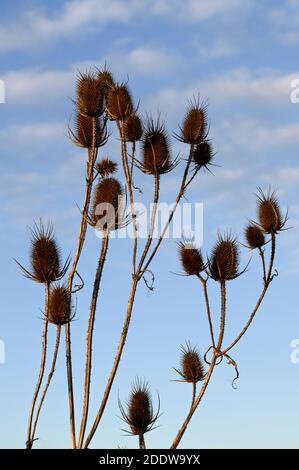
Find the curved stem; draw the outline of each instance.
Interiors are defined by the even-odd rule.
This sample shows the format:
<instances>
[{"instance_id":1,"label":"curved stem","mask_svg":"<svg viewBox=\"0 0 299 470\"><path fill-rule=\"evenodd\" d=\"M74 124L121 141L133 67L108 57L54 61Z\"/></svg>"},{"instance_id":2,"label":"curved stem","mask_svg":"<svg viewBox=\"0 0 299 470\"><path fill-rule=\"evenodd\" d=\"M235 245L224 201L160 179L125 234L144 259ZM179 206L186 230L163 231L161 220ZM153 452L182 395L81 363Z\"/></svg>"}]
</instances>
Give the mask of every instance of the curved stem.
<instances>
[{"instance_id":1,"label":"curved stem","mask_svg":"<svg viewBox=\"0 0 299 470\"><path fill-rule=\"evenodd\" d=\"M92 364L92 350L94 326L97 303L103 269L105 263L108 246L109 233L103 236L100 255L97 269L94 284L90 308L89 319L86 340L86 362L85 369L84 392L82 416L80 431L78 442L78 448L82 447L86 426L88 416L90 393L91 370Z\"/></svg>"},{"instance_id":2,"label":"curved stem","mask_svg":"<svg viewBox=\"0 0 299 470\"><path fill-rule=\"evenodd\" d=\"M264 287L256 304L246 324L240 333L230 345L224 349L223 354L225 354L237 344L246 332L251 324L264 298L271 282L273 266L275 256L276 244L275 234L272 234L272 240L271 255L270 259L269 266Z\"/></svg>"},{"instance_id":3,"label":"curved stem","mask_svg":"<svg viewBox=\"0 0 299 470\"><path fill-rule=\"evenodd\" d=\"M78 239L76 251L71 269L68 278L68 289L71 296L72 292L72 289L74 277L85 241L87 226L87 221L86 217L89 209L92 187L94 180L94 170L95 162L97 158L98 150L96 146L96 118L93 118L93 130L92 145L88 150L87 172L86 179L85 196L83 206ZM76 438L75 423L74 404L73 381L72 367L71 344L71 334L70 323L67 323L65 327L66 364L67 372L68 393L69 403L70 426L71 444L74 450L76 447Z\"/></svg>"},{"instance_id":4,"label":"curved stem","mask_svg":"<svg viewBox=\"0 0 299 470\"><path fill-rule=\"evenodd\" d=\"M208 319L210 334L213 347L214 349L215 347L215 341L213 327L211 316L211 311L210 306L208 293L207 288L207 279L205 279L200 275L198 276L201 282L203 287L205 300L206 306L206 310Z\"/></svg>"},{"instance_id":5,"label":"curved stem","mask_svg":"<svg viewBox=\"0 0 299 470\"><path fill-rule=\"evenodd\" d=\"M61 325L57 325L57 330L55 346L52 363L51 368L45 388L41 398L34 423L33 429L32 436L31 440L34 441L34 439L40 414L47 392L54 374L56 365L59 348L60 342L61 329Z\"/></svg>"},{"instance_id":6,"label":"curved stem","mask_svg":"<svg viewBox=\"0 0 299 470\"><path fill-rule=\"evenodd\" d=\"M33 398L30 409L29 413L28 422L27 436L26 447L27 449L31 449L33 444L33 439L31 434L33 418L34 411L37 399L41 386L44 374L46 360L47 346L48 319L48 313L49 291L49 284L48 281L45 285L45 315L43 327L42 342L42 350L40 368L37 383L34 391Z\"/></svg>"},{"instance_id":7,"label":"curved stem","mask_svg":"<svg viewBox=\"0 0 299 470\"><path fill-rule=\"evenodd\" d=\"M226 317L226 282L221 280L220 284L221 294L221 312L220 329L219 336L217 344L217 351L220 351L221 349L222 344L224 336Z\"/></svg>"}]
</instances>

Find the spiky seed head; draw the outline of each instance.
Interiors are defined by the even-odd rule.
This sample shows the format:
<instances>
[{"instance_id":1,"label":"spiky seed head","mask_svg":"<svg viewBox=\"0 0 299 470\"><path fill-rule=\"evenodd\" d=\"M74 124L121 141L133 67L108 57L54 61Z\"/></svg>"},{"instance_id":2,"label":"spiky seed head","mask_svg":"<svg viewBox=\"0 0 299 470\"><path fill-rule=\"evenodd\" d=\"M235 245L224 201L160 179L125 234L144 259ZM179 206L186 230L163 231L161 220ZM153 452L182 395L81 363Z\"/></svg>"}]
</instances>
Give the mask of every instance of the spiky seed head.
<instances>
[{"instance_id":1,"label":"spiky seed head","mask_svg":"<svg viewBox=\"0 0 299 470\"><path fill-rule=\"evenodd\" d=\"M179 242L179 254L182 266L184 270L187 275L197 275L205 269L205 268L201 252L196 248L192 242Z\"/></svg>"},{"instance_id":2,"label":"spiky seed head","mask_svg":"<svg viewBox=\"0 0 299 470\"><path fill-rule=\"evenodd\" d=\"M260 227L257 226L253 224L249 224L245 229L245 237L249 248L253 249L260 248L265 244L265 237L263 232Z\"/></svg>"},{"instance_id":3,"label":"spiky seed head","mask_svg":"<svg viewBox=\"0 0 299 470\"><path fill-rule=\"evenodd\" d=\"M69 293L67 288L63 285L58 285L51 288L49 298L47 317L50 322L56 325L63 325L69 322L71 318L71 302Z\"/></svg>"},{"instance_id":4,"label":"spiky seed head","mask_svg":"<svg viewBox=\"0 0 299 470\"><path fill-rule=\"evenodd\" d=\"M117 163L114 162L108 158L105 158L96 163L96 169L99 175L103 178L107 177L113 174L117 171Z\"/></svg>"},{"instance_id":5,"label":"spiky seed head","mask_svg":"<svg viewBox=\"0 0 299 470\"><path fill-rule=\"evenodd\" d=\"M203 167L207 168L207 167L211 162L214 155L211 146L209 142L205 141L196 145L194 149L192 158L194 163L196 167L200 169Z\"/></svg>"},{"instance_id":6,"label":"spiky seed head","mask_svg":"<svg viewBox=\"0 0 299 470\"><path fill-rule=\"evenodd\" d=\"M123 123L123 132L125 140L129 142L135 142L140 140L142 136L143 131L142 124L140 117L136 114L131 114Z\"/></svg>"},{"instance_id":7,"label":"spiky seed head","mask_svg":"<svg viewBox=\"0 0 299 470\"><path fill-rule=\"evenodd\" d=\"M200 143L207 138L207 107L200 104L199 99L195 99L192 101L190 101L182 126L180 128L180 134L176 134L176 137L182 142L195 145Z\"/></svg>"},{"instance_id":8,"label":"spiky seed head","mask_svg":"<svg viewBox=\"0 0 299 470\"><path fill-rule=\"evenodd\" d=\"M160 121L159 116L155 122L151 117L148 116L142 140L142 155L141 170L149 174L161 174L169 172L174 166L174 162L171 161L170 147L169 138L165 128L165 123Z\"/></svg>"},{"instance_id":9,"label":"spiky seed head","mask_svg":"<svg viewBox=\"0 0 299 470\"><path fill-rule=\"evenodd\" d=\"M202 360L198 351L196 347L191 345L189 342L186 345L181 347L181 370L176 370L180 375L185 382L192 383L196 383L204 379L204 368Z\"/></svg>"},{"instance_id":10,"label":"spiky seed head","mask_svg":"<svg viewBox=\"0 0 299 470\"><path fill-rule=\"evenodd\" d=\"M89 116L94 117L99 117L103 113L104 109L104 90L102 84L98 79L95 73L89 72L84 73L80 73L77 80L77 96L76 103L79 113Z\"/></svg>"},{"instance_id":11,"label":"spiky seed head","mask_svg":"<svg viewBox=\"0 0 299 470\"><path fill-rule=\"evenodd\" d=\"M133 385L132 391L129 397L126 412L119 401L119 405L123 419L130 426L130 434L139 436L143 435L151 430L159 416L159 407L157 412L154 414L152 400L148 383L140 380L141 379L137 379Z\"/></svg>"},{"instance_id":12,"label":"spiky seed head","mask_svg":"<svg viewBox=\"0 0 299 470\"><path fill-rule=\"evenodd\" d=\"M101 85L105 91L106 93L110 87L111 89L115 84L114 85L114 80L112 72L105 66L104 68L99 70L98 73L98 77L97 77Z\"/></svg>"},{"instance_id":13,"label":"spiky seed head","mask_svg":"<svg viewBox=\"0 0 299 470\"><path fill-rule=\"evenodd\" d=\"M117 229L121 222L121 199L124 192L122 186L118 180L112 177L110 178L106 178L99 181L94 191L92 213L93 218L103 230L112 229L112 228Z\"/></svg>"},{"instance_id":14,"label":"spiky seed head","mask_svg":"<svg viewBox=\"0 0 299 470\"><path fill-rule=\"evenodd\" d=\"M261 190L259 190L258 201L258 213L259 223L264 231L266 233L270 234L279 232L284 226L286 222L287 217L283 218L277 198L274 192L270 193L270 190L266 196Z\"/></svg>"},{"instance_id":15,"label":"spiky seed head","mask_svg":"<svg viewBox=\"0 0 299 470\"><path fill-rule=\"evenodd\" d=\"M118 84L108 88L107 95L107 102L106 104L108 117L112 120L123 121L133 113L133 102L131 94L126 84Z\"/></svg>"},{"instance_id":16,"label":"spiky seed head","mask_svg":"<svg viewBox=\"0 0 299 470\"><path fill-rule=\"evenodd\" d=\"M107 142L108 136L106 127L104 121L100 118L95 119L77 112L76 121L76 129L73 135L73 139L76 144L84 148L91 148L93 144L93 140L94 132L95 130L95 141L94 143L96 148L103 146Z\"/></svg>"},{"instance_id":17,"label":"spiky seed head","mask_svg":"<svg viewBox=\"0 0 299 470\"><path fill-rule=\"evenodd\" d=\"M230 280L234 279L238 276L239 256L239 251L238 247L237 240L229 234L230 235L224 236L219 235L219 238L212 252L211 258L209 261L209 275L215 280L221 282Z\"/></svg>"}]
</instances>

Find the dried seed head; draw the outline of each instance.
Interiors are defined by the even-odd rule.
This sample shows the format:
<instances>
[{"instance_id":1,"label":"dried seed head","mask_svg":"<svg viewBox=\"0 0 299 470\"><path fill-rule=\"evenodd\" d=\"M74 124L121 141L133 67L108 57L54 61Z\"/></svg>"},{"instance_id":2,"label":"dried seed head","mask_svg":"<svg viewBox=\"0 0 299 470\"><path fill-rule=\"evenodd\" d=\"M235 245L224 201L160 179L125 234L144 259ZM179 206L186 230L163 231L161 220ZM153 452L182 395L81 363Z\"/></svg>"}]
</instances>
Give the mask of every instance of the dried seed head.
<instances>
[{"instance_id":1,"label":"dried seed head","mask_svg":"<svg viewBox=\"0 0 299 470\"><path fill-rule=\"evenodd\" d=\"M133 385L133 388L129 398L126 412L124 409L119 400L119 405L122 416L124 420L130 427L130 434L139 436L151 431L159 416L159 408L155 414L153 410L152 399L149 388L148 383L137 379Z\"/></svg>"},{"instance_id":2,"label":"dried seed head","mask_svg":"<svg viewBox=\"0 0 299 470\"><path fill-rule=\"evenodd\" d=\"M106 178L99 181L94 191L92 213L92 217L101 229L105 230L118 229L122 221L122 210L121 203L124 192L122 186L116 178Z\"/></svg>"},{"instance_id":3,"label":"dried seed head","mask_svg":"<svg viewBox=\"0 0 299 470\"><path fill-rule=\"evenodd\" d=\"M58 285L53 287L50 291L48 308L47 317L50 322L56 325L63 325L67 323L71 320L71 305L70 296L68 290L65 286L61 285L62 286Z\"/></svg>"},{"instance_id":4,"label":"dried seed head","mask_svg":"<svg viewBox=\"0 0 299 470\"><path fill-rule=\"evenodd\" d=\"M113 76L111 71L105 66L104 68L98 71L98 79L105 92L107 92L109 88L111 88L115 85L114 82Z\"/></svg>"},{"instance_id":5,"label":"dried seed head","mask_svg":"<svg viewBox=\"0 0 299 470\"><path fill-rule=\"evenodd\" d=\"M117 171L117 163L116 163L111 160L107 158L100 160L96 165L96 169L100 176L103 178L107 177L113 174Z\"/></svg>"},{"instance_id":6,"label":"dried seed head","mask_svg":"<svg viewBox=\"0 0 299 470\"><path fill-rule=\"evenodd\" d=\"M201 357L196 347L191 346L191 344L187 342L186 346L181 346L181 370L174 369L180 374L184 382L194 383L194 384L204 379L204 369Z\"/></svg>"},{"instance_id":7,"label":"dried seed head","mask_svg":"<svg viewBox=\"0 0 299 470\"><path fill-rule=\"evenodd\" d=\"M169 138L165 128L165 123L160 121L159 116L155 122L151 117L148 117L142 140L142 153L143 159L140 165L140 169L144 172L150 174L161 174L166 173L172 170L177 163L171 161L170 147Z\"/></svg>"},{"instance_id":8,"label":"dried seed head","mask_svg":"<svg viewBox=\"0 0 299 470\"><path fill-rule=\"evenodd\" d=\"M214 155L209 142L205 141L196 145L193 152L193 161L196 167L200 169L203 167L207 168L208 166L211 162Z\"/></svg>"},{"instance_id":9,"label":"dried seed head","mask_svg":"<svg viewBox=\"0 0 299 470\"><path fill-rule=\"evenodd\" d=\"M253 249L260 248L265 244L265 239L263 231L257 226L252 224L249 224L245 229L245 237L249 248Z\"/></svg>"},{"instance_id":10,"label":"dried seed head","mask_svg":"<svg viewBox=\"0 0 299 470\"><path fill-rule=\"evenodd\" d=\"M62 267L60 252L56 241L54 235L53 225L49 223L46 229L40 220L40 225L35 224L31 232L31 251L30 255L31 267L31 271L24 268L21 264L17 262L25 276L34 281L40 283L49 283L61 279L65 274L68 268L70 260L68 258Z\"/></svg>"},{"instance_id":11,"label":"dried seed head","mask_svg":"<svg viewBox=\"0 0 299 470\"><path fill-rule=\"evenodd\" d=\"M203 259L200 251L190 242L179 242L179 254L182 266L184 270L187 275L197 275L205 269Z\"/></svg>"},{"instance_id":12,"label":"dried seed head","mask_svg":"<svg viewBox=\"0 0 299 470\"><path fill-rule=\"evenodd\" d=\"M207 107L201 105L198 99L194 99L194 100L190 102L189 106L182 125L180 128L180 134L175 136L180 140L185 143L192 144L198 144L205 140L207 136Z\"/></svg>"},{"instance_id":13,"label":"dried seed head","mask_svg":"<svg viewBox=\"0 0 299 470\"><path fill-rule=\"evenodd\" d=\"M125 140L129 142L135 142L140 140L142 136L143 131L142 124L140 117L136 114L132 114L124 121L123 126L123 131Z\"/></svg>"},{"instance_id":14,"label":"dried seed head","mask_svg":"<svg viewBox=\"0 0 299 470\"><path fill-rule=\"evenodd\" d=\"M221 282L230 280L235 279L239 275L238 271L239 261L239 252L238 247L237 240L229 234L229 235L223 237L220 235L217 243L212 252L211 258L209 261L209 275L215 280Z\"/></svg>"},{"instance_id":15,"label":"dried seed head","mask_svg":"<svg viewBox=\"0 0 299 470\"><path fill-rule=\"evenodd\" d=\"M285 225L288 216L283 217L280 209L279 204L274 192L268 192L268 196L264 194L261 189L259 189L258 202L258 213L259 223L266 234L275 233L280 232Z\"/></svg>"},{"instance_id":16,"label":"dried seed head","mask_svg":"<svg viewBox=\"0 0 299 470\"><path fill-rule=\"evenodd\" d=\"M132 97L127 85L123 84L119 84L109 88L107 92L107 102L106 104L108 117L112 120L123 121L133 113L133 104Z\"/></svg>"},{"instance_id":17,"label":"dried seed head","mask_svg":"<svg viewBox=\"0 0 299 470\"><path fill-rule=\"evenodd\" d=\"M78 110L78 112L84 115L94 117L99 117L103 113L104 109L104 90L101 83L95 74L90 72L85 73L80 73L77 80L77 98L76 103Z\"/></svg>"},{"instance_id":18,"label":"dried seed head","mask_svg":"<svg viewBox=\"0 0 299 470\"><path fill-rule=\"evenodd\" d=\"M101 118L97 119L78 113L76 119L76 129L75 133L71 133L72 140L79 146L86 148L91 148L94 144L96 148L100 147L106 144L108 139L108 135L106 126L104 122ZM95 138L95 142L93 142L93 135Z\"/></svg>"}]
</instances>

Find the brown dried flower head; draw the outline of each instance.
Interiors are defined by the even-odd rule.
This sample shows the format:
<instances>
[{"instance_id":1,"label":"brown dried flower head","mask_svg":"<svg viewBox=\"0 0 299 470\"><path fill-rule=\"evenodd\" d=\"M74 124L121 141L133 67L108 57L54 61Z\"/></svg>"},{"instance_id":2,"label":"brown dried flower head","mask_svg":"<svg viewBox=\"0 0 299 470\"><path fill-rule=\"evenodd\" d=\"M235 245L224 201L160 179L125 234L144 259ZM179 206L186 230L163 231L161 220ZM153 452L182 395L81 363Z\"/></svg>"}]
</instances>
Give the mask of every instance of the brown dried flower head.
<instances>
[{"instance_id":1,"label":"brown dried flower head","mask_svg":"<svg viewBox=\"0 0 299 470\"><path fill-rule=\"evenodd\" d=\"M76 128L74 132L69 129L70 137L75 144L81 147L86 148L90 148L94 145L96 149L107 144L108 136L107 128L105 122L102 118L97 118L95 121L92 117L77 113L76 120Z\"/></svg>"},{"instance_id":2,"label":"brown dried flower head","mask_svg":"<svg viewBox=\"0 0 299 470\"><path fill-rule=\"evenodd\" d=\"M53 224L49 224L45 228L41 220L39 225L35 224L31 232L31 251L30 255L31 267L31 271L24 268L21 264L17 262L25 276L34 281L40 283L49 283L61 279L65 274L68 268L70 260L69 256L62 267L61 260L60 251L54 236Z\"/></svg>"},{"instance_id":3,"label":"brown dried flower head","mask_svg":"<svg viewBox=\"0 0 299 470\"><path fill-rule=\"evenodd\" d=\"M187 275L197 275L205 269L205 267L202 256L201 251L196 248L192 242L186 242L184 241L179 243L179 254L182 266L184 270Z\"/></svg>"},{"instance_id":4,"label":"brown dried flower head","mask_svg":"<svg viewBox=\"0 0 299 470\"><path fill-rule=\"evenodd\" d=\"M277 233L283 229L287 220L287 214L283 218L281 211L275 192L271 192L269 190L266 196L259 187L258 204L258 215L259 223L264 232L268 234Z\"/></svg>"},{"instance_id":5,"label":"brown dried flower head","mask_svg":"<svg viewBox=\"0 0 299 470\"><path fill-rule=\"evenodd\" d=\"M48 307L47 315L48 321L58 326L63 325L71 321L71 302L69 293L67 288L63 285L57 285L52 287L50 291Z\"/></svg>"},{"instance_id":6,"label":"brown dried flower head","mask_svg":"<svg viewBox=\"0 0 299 470\"><path fill-rule=\"evenodd\" d=\"M113 174L117 171L117 163L114 162L108 158L105 158L96 163L96 169L99 175L103 178L107 177Z\"/></svg>"},{"instance_id":7,"label":"brown dried flower head","mask_svg":"<svg viewBox=\"0 0 299 470\"><path fill-rule=\"evenodd\" d=\"M111 88L115 85L114 82L113 74L112 73L105 65L103 69L98 70L98 77L97 75L98 81L99 81L102 88L104 89L105 93L105 95L109 88Z\"/></svg>"},{"instance_id":8,"label":"brown dried flower head","mask_svg":"<svg viewBox=\"0 0 299 470\"><path fill-rule=\"evenodd\" d=\"M200 169L204 167L204 168L208 169L208 165L212 163L211 162L214 156L214 154L212 150L211 145L208 141L203 141L195 146L192 157L194 163L196 168Z\"/></svg>"},{"instance_id":9,"label":"brown dried flower head","mask_svg":"<svg viewBox=\"0 0 299 470\"><path fill-rule=\"evenodd\" d=\"M207 138L208 129L207 122L207 105L201 105L199 99L194 99L190 103L182 125L180 128L180 134L175 134L176 138L182 142L189 144L198 144Z\"/></svg>"},{"instance_id":10,"label":"brown dried flower head","mask_svg":"<svg viewBox=\"0 0 299 470\"><path fill-rule=\"evenodd\" d=\"M169 172L176 166L177 162L176 160L172 161L171 159L169 138L165 128L165 123L160 120L160 115L155 122L152 117L148 116L147 119L142 141L142 162L136 162L137 166L145 173L154 175L157 174L163 174Z\"/></svg>"},{"instance_id":11,"label":"brown dried flower head","mask_svg":"<svg viewBox=\"0 0 299 470\"><path fill-rule=\"evenodd\" d=\"M188 342L186 345L181 347L181 370L174 369L179 373L182 378L182 381L195 384L200 381L204 379L204 370L203 363L197 348L193 346Z\"/></svg>"},{"instance_id":12,"label":"brown dried flower head","mask_svg":"<svg viewBox=\"0 0 299 470\"><path fill-rule=\"evenodd\" d=\"M210 277L217 281L221 282L225 281L232 280L239 276L241 273L238 272L239 260L239 251L237 242L236 238L233 237L229 234L225 236L220 235L217 243L212 252L211 258L208 262L208 269Z\"/></svg>"},{"instance_id":13,"label":"brown dried flower head","mask_svg":"<svg viewBox=\"0 0 299 470\"><path fill-rule=\"evenodd\" d=\"M146 433L152 430L159 416L160 403L158 406L158 410L155 414L153 410L152 398L150 392L148 383L137 378L134 383L132 389L127 405L127 409L126 412L119 399L119 406L123 420L127 423L130 428L129 434L133 435L143 436Z\"/></svg>"},{"instance_id":14,"label":"brown dried flower head","mask_svg":"<svg viewBox=\"0 0 299 470\"><path fill-rule=\"evenodd\" d=\"M131 142L135 142L140 140L142 136L143 131L142 124L140 117L136 114L131 114L123 123L123 134L126 141Z\"/></svg>"},{"instance_id":15,"label":"brown dried flower head","mask_svg":"<svg viewBox=\"0 0 299 470\"><path fill-rule=\"evenodd\" d=\"M85 73L80 73L77 79L77 96L76 103L78 112L86 116L95 117L99 117L103 113L104 109L104 90L102 85L95 73L91 72L87 72Z\"/></svg>"},{"instance_id":16,"label":"brown dried flower head","mask_svg":"<svg viewBox=\"0 0 299 470\"><path fill-rule=\"evenodd\" d=\"M257 226L253 224L249 224L245 229L245 237L249 248L253 249L260 248L265 244L265 237L263 232L260 227Z\"/></svg>"},{"instance_id":17,"label":"brown dried flower head","mask_svg":"<svg viewBox=\"0 0 299 470\"><path fill-rule=\"evenodd\" d=\"M100 230L110 230L119 228L123 222L122 205L121 204L124 192L122 186L118 180L112 177L110 178L101 179L98 183L94 191L92 211L92 218L95 222Z\"/></svg>"},{"instance_id":18,"label":"brown dried flower head","mask_svg":"<svg viewBox=\"0 0 299 470\"><path fill-rule=\"evenodd\" d=\"M107 113L110 120L123 121L127 118L132 114L134 110L132 98L131 94L126 84L122 83L113 86L108 88L107 95L107 101L106 105L107 109Z\"/></svg>"}]
</instances>

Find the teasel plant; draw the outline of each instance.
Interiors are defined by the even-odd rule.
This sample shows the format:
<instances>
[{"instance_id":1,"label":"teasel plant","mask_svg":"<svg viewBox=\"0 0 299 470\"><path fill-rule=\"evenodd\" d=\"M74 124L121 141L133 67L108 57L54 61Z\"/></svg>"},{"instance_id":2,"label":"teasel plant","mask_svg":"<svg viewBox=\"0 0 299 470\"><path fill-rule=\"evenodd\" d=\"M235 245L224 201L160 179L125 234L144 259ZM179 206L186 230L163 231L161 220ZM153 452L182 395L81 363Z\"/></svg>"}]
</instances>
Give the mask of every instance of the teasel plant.
<instances>
[{"instance_id":1,"label":"teasel plant","mask_svg":"<svg viewBox=\"0 0 299 470\"><path fill-rule=\"evenodd\" d=\"M125 407L122 404L120 399L118 399L119 407L123 421L128 425L129 430L122 430L127 434L133 436L138 436L140 450L146 448L145 439L145 434L155 429L155 425L160 415L160 399L158 394L158 402L157 411L155 412L148 382L140 379L137 377L132 385L132 390Z\"/></svg>"},{"instance_id":2,"label":"teasel plant","mask_svg":"<svg viewBox=\"0 0 299 470\"><path fill-rule=\"evenodd\" d=\"M151 290L154 279L154 275L150 268L152 262L162 242L177 207L187 188L201 168L209 164L212 159L212 152L208 161L198 163L194 156L195 149L199 144L207 141L208 132L207 113L206 106L197 99L191 100L177 138L189 146L189 150L175 202L171 211L158 239L154 240L153 235L156 222L157 208L159 201L161 180L182 161L178 158L172 158L170 138L160 114L155 118L148 113L142 122L127 82L116 83L114 82L107 85L106 111L107 119L115 123L118 131L121 144L121 155L122 165L128 196L128 216L133 228L132 269L132 278L124 321L114 360L95 419L87 436L84 435L84 426L81 421L81 430L78 448L88 448L95 434L104 413L119 366L129 330L137 288L142 279ZM150 223L147 238L143 247L139 246L134 190L139 188L134 184L135 174L135 169L153 179L153 202ZM136 144L139 140L141 144L141 154L139 159L136 155ZM147 279L147 275L151 275L151 285Z\"/></svg>"},{"instance_id":3,"label":"teasel plant","mask_svg":"<svg viewBox=\"0 0 299 470\"><path fill-rule=\"evenodd\" d=\"M204 362L201 358L197 350L189 344L182 351L181 370L177 370L183 381L193 383L193 388L191 405L187 415L182 425L178 431L171 445L171 449L176 449L179 445L195 412L202 401L216 366L224 359L234 367L236 375L232 383L235 389L235 382L239 377L238 365L231 355L231 350L233 350L245 334L251 325L273 280L279 274L274 267L276 248L276 239L284 228L289 214L283 215L275 192L272 192L270 188L266 194L258 187L257 202L257 221L250 221L244 231L246 246L249 250L258 252L261 261L262 273L262 290L248 319L241 331L230 344L224 346L227 312L227 284L243 275L246 271L249 263L240 271L240 244L235 236L230 232L218 235L218 239L209 257L204 261L201 251L196 248L192 241L183 240L179 246L179 256L185 275L198 277L203 289L211 344L204 354ZM210 298L208 290L208 281L215 281L219 284L221 301L219 329L216 335L210 304ZM196 392L196 384L201 381L200 391ZM266 250L269 245L270 252L266 260Z\"/></svg>"},{"instance_id":4,"label":"teasel plant","mask_svg":"<svg viewBox=\"0 0 299 470\"><path fill-rule=\"evenodd\" d=\"M49 309L51 301L51 286L53 282L58 281L63 278L66 273L70 263L70 258L68 257L63 265L60 251L55 237L53 224L49 224L45 227L40 219L39 225L36 222L31 230L30 253L30 268L26 268L16 261L25 277L35 282L45 285L45 303L43 327L42 340L42 349L40 367L36 386L34 392L28 418L26 448L30 449L33 445L36 425L33 426L34 413L39 393L41 388L45 370L47 351L48 326L50 313ZM37 424L39 409L36 419Z\"/></svg>"}]
</instances>

